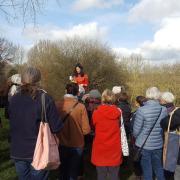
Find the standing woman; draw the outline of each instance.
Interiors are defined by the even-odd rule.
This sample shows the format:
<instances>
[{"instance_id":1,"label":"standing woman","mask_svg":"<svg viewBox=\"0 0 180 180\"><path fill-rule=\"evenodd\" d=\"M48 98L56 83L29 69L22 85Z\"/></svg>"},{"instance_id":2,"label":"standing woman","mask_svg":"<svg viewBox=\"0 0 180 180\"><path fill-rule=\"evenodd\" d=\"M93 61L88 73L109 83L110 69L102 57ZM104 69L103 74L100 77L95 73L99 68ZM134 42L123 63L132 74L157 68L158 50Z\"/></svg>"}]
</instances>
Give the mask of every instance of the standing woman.
<instances>
[{"instance_id":1,"label":"standing woman","mask_svg":"<svg viewBox=\"0 0 180 180\"><path fill-rule=\"evenodd\" d=\"M39 87L41 78L41 74L39 70L33 67L28 67L30 68L26 68L22 74L22 84L20 88L20 91L11 98L9 104L10 133L11 137L10 154L11 158L14 160L17 174L18 174L19 180L48 180L48 170L35 170L31 165L33 158L36 143L40 124L41 120L41 108L42 110L41 101L41 96L44 91L40 90ZM52 133L57 133L61 130L62 126L55 104L52 98L47 94L45 95L46 101L46 113Z\"/></svg>"},{"instance_id":2,"label":"standing woman","mask_svg":"<svg viewBox=\"0 0 180 180\"><path fill-rule=\"evenodd\" d=\"M77 63L75 67L73 77L73 81L77 83L77 84L82 86L86 89L84 90L87 90L89 83L88 77L87 74L85 74L83 70L83 66L79 63Z\"/></svg>"},{"instance_id":3,"label":"standing woman","mask_svg":"<svg viewBox=\"0 0 180 180\"><path fill-rule=\"evenodd\" d=\"M179 132L180 130L180 108L179 108L175 110L175 108L176 108L174 103L175 101L175 99L174 95L170 92L164 92L161 94L160 103L167 108L168 116L164 118L161 122L161 126L165 132L166 131L167 131L170 119L171 113L174 111L170 125L170 132L172 133ZM179 180L180 178L180 145L179 148L179 153L178 157L175 156L177 155L172 152L171 151L171 147L169 146L173 143L171 142L172 143L168 143L168 151L171 152L171 159L172 157L172 159L177 161L177 165L176 166L175 172L171 172L166 170L165 171L166 180L173 178L176 180ZM173 146L172 150L177 147L177 144L174 144L174 148ZM176 161L171 161L171 166L174 162ZM169 139L168 142L172 141L172 139ZM180 135L179 136L180 138Z\"/></svg>"},{"instance_id":4,"label":"standing woman","mask_svg":"<svg viewBox=\"0 0 180 180\"><path fill-rule=\"evenodd\" d=\"M122 111L122 113L124 124L127 137L129 140L130 134L130 120L132 115L131 110L131 106L128 101L128 96L126 92L121 92L117 94L115 94L116 98L116 104Z\"/></svg>"},{"instance_id":5,"label":"standing woman","mask_svg":"<svg viewBox=\"0 0 180 180\"><path fill-rule=\"evenodd\" d=\"M103 92L102 97L102 105L98 106L98 108L93 112L92 121L93 119L93 124L95 128L95 137L93 142L92 153L91 162L95 165L97 170L98 180L104 180L109 176L111 180L116 180L120 179L118 177L119 167L122 162L122 152L121 145L120 132L119 121L121 114L120 110L114 105L115 101L115 96L112 92L112 91L107 89Z\"/></svg>"},{"instance_id":6,"label":"standing woman","mask_svg":"<svg viewBox=\"0 0 180 180\"><path fill-rule=\"evenodd\" d=\"M164 180L164 174L162 164L162 159L163 137L163 133L162 129L160 125L161 120L167 116L167 112L166 108L161 106L159 103L160 93L157 87L151 87L146 90L146 95L147 101L144 105L144 106L138 108L136 112L133 129L133 134L135 138L136 139L135 144L138 148L142 148L141 155L141 159L140 161L143 173L143 179L146 180L152 180L153 178L153 171L155 174L157 179L160 180Z\"/></svg>"},{"instance_id":7,"label":"standing woman","mask_svg":"<svg viewBox=\"0 0 180 180\"><path fill-rule=\"evenodd\" d=\"M79 86L75 83L71 83L66 85L66 93L64 96L63 100L58 101L56 104L59 112L63 117L64 125L62 130L59 134L60 144L60 155L61 159L60 174L60 179L63 180L77 180L78 175L80 168L84 145L84 135L90 133L90 129L88 117L87 112L85 106L81 103L79 103L77 97L79 89Z\"/></svg>"}]
</instances>

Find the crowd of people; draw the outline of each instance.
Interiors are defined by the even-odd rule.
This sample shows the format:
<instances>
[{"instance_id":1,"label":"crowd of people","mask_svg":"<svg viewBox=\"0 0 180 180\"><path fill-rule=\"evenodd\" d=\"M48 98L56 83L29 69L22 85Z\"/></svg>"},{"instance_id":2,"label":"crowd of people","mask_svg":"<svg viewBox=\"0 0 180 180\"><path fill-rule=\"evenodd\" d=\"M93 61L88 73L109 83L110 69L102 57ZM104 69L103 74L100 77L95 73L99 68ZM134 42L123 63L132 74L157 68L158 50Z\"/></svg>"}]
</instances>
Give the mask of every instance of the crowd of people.
<instances>
[{"instance_id":1,"label":"crowd of people","mask_svg":"<svg viewBox=\"0 0 180 180\"><path fill-rule=\"evenodd\" d=\"M75 67L73 74L65 87L65 94L63 98L56 101L40 86L41 76L40 70L34 67L27 67L21 74L11 77L5 87L0 89L0 108L6 108L6 116L9 120L10 128L10 156L15 165L17 175L20 180L44 180L48 179L49 173L48 169L36 170L32 165L36 143L38 135L40 123L42 119L42 95L45 94L45 104L46 114L51 133L57 136L59 140L59 154L61 163L58 169L60 180L76 180L83 175L83 159L84 147L87 146L90 150L91 162L96 168L98 180L107 180L105 179L115 180L122 179L119 175L119 170L122 164L128 165L129 159L132 159L136 179L152 180L154 178L161 180L172 178L176 180L180 179L180 117L180 108L175 107L175 96L170 92L162 92L156 87L151 87L146 90L145 96L141 95L137 96L135 102L136 110L134 113L128 100L128 95L123 86L115 86L111 89L105 89L101 95L98 89L88 89L89 84L88 75L84 73L82 65L78 63ZM177 137L178 143L170 147L164 146L165 142L165 133L169 128L168 132ZM129 145L129 157L124 156L123 151L122 134L121 136L122 124L125 129L127 141ZM138 149L140 153L140 160L133 161L134 154ZM174 163L174 168L168 168L168 163ZM171 153L174 148L176 150ZM166 149L166 154L163 153Z\"/></svg>"}]
</instances>

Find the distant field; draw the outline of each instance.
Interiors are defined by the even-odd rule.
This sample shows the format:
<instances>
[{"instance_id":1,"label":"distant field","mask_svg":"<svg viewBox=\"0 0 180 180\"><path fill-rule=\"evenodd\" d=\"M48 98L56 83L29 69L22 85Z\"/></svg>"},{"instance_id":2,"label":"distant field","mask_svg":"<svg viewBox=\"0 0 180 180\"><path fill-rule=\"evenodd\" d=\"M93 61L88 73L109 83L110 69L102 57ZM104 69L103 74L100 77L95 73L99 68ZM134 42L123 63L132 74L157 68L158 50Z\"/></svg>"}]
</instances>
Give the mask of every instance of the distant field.
<instances>
[{"instance_id":1,"label":"distant field","mask_svg":"<svg viewBox=\"0 0 180 180\"><path fill-rule=\"evenodd\" d=\"M8 133L9 129L8 120L7 120L4 118L2 118L3 128L4 129L0 129L0 180L18 180L12 160L10 160L9 156L9 152ZM85 169L84 179L87 180L96 180L96 171L89 161L90 160L90 156L86 153L85 158L85 165L84 169ZM128 163L128 165L124 165L121 169L120 175L121 179L122 180L133 180L131 163ZM50 175L49 180L56 180L57 178L57 173L58 172L54 171L50 173ZM5 117L4 116L4 112L1 108L0 110L0 117Z\"/></svg>"}]
</instances>

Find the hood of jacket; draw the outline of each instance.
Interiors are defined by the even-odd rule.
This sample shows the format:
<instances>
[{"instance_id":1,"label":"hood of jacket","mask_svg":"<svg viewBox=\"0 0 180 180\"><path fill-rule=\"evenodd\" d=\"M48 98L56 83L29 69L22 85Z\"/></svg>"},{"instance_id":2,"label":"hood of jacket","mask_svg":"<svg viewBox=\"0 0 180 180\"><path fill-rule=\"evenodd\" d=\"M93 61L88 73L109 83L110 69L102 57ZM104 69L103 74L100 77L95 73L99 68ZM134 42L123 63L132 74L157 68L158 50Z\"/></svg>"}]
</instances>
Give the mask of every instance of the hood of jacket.
<instances>
[{"instance_id":1,"label":"hood of jacket","mask_svg":"<svg viewBox=\"0 0 180 180\"><path fill-rule=\"evenodd\" d=\"M114 105L110 105L104 104L102 105L100 105L97 109L98 113L107 118L112 120L115 119L116 121L117 117L118 119L121 113L119 109Z\"/></svg>"}]
</instances>

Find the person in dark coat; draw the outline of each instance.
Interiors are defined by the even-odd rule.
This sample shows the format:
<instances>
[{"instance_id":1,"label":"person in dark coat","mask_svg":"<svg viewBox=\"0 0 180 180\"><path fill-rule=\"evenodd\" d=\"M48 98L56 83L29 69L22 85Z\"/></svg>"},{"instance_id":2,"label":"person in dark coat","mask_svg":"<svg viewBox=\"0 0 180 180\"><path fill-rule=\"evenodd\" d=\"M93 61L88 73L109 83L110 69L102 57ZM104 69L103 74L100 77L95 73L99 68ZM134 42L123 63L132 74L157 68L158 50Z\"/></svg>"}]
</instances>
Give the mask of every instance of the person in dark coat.
<instances>
[{"instance_id":1,"label":"person in dark coat","mask_svg":"<svg viewBox=\"0 0 180 180\"><path fill-rule=\"evenodd\" d=\"M116 103L115 103L122 111L122 113L124 124L127 137L129 140L130 134L130 120L132 115L131 110L131 106L128 101L128 96L126 92L115 93L113 92L115 95L116 99Z\"/></svg>"},{"instance_id":2,"label":"person in dark coat","mask_svg":"<svg viewBox=\"0 0 180 180\"><path fill-rule=\"evenodd\" d=\"M14 162L17 174L20 180L30 179L33 180L39 179L48 180L48 170L35 170L31 165L33 159L40 123L42 119L42 103L41 99L42 93L45 93L45 100L46 114L51 131L53 134L59 133L62 128L62 123L61 121L53 99L48 94L41 90L39 84L41 79L41 75L40 71L36 68L32 67L27 67L22 74L22 84L19 92L12 96L9 102L9 110L8 108L10 127L10 134L11 138L10 149L10 155Z\"/></svg>"},{"instance_id":3,"label":"person in dark coat","mask_svg":"<svg viewBox=\"0 0 180 180\"><path fill-rule=\"evenodd\" d=\"M175 105L174 104L175 98L173 94L169 92L165 92L161 94L161 96L160 101L162 105L166 107L168 112L169 116L165 117L161 122L161 126L165 132L167 130L170 118L170 113L175 109ZM170 128L170 131L174 131L178 130L179 132L180 126L180 108L178 108L174 113L172 117ZM166 179L169 179L174 176L174 178L175 180L179 180L180 178L180 148L179 150L179 154L177 162L176 171L175 169L175 174L168 171L165 171L165 175Z\"/></svg>"}]
</instances>

